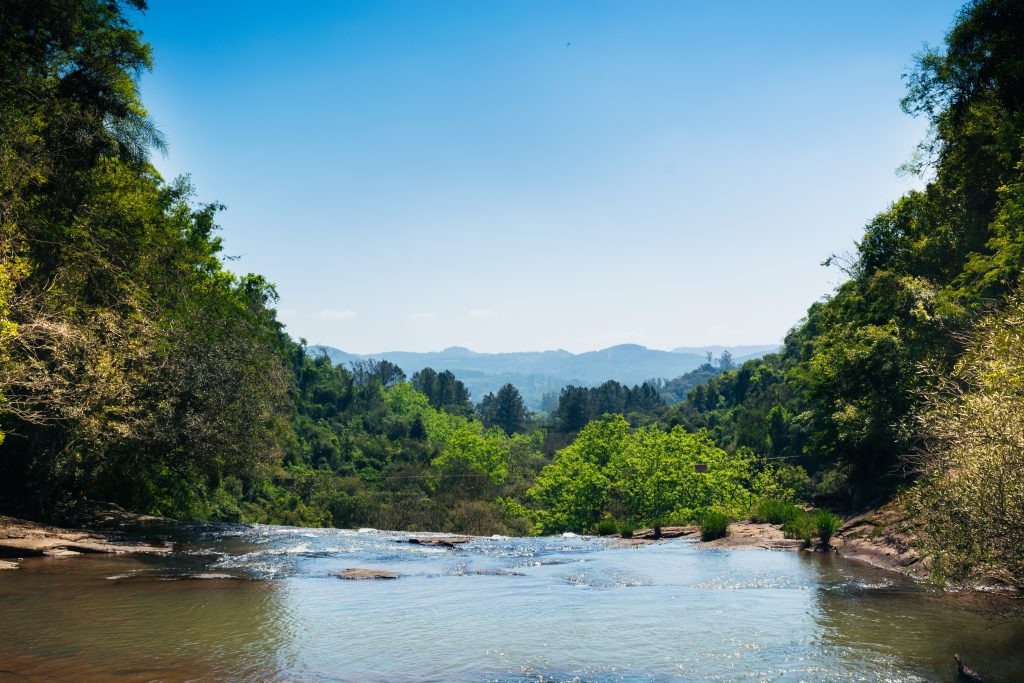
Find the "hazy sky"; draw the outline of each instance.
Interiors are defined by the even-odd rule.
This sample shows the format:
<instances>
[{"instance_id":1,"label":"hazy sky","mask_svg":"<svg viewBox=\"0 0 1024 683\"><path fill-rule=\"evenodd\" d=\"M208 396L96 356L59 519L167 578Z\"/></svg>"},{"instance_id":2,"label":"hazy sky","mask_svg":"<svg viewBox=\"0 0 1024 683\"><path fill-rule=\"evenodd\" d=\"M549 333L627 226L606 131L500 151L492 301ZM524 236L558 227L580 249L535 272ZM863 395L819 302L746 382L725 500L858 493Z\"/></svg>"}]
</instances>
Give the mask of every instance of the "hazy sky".
<instances>
[{"instance_id":1,"label":"hazy sky","mask_svg":"<svg viewBox=\"0 0 1024 683\"><path fill-rule=\"evenodd\" d=\"M170 144L169 155L155 161L165 176L191 173L201 201L220 200L229 208L219 217L232 270L263 273L279 286L279 315L293 335L354 352L437 349L456 344L482 351L565 349L578 352L630 341L653 347L774 342L842 277L819 264L833 252L851 248L865 222L916 183L895 174L924 133L924 123L901 114L902 77L925 42L939 45L960 3L944 1L770 2L437 1L268 3L155 0L139 24L154 48L155 71L143 78L143 97Z\"/></svg>"}]
</instances>

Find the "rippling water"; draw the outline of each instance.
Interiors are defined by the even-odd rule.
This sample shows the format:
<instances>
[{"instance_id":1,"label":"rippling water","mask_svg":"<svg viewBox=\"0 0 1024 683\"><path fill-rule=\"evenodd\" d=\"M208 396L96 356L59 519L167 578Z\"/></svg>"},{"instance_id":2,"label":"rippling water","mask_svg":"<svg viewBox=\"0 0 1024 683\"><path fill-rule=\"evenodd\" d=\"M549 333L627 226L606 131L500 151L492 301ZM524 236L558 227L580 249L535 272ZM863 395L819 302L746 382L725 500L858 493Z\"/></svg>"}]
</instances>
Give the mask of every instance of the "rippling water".
<instances>
[{"instance_id":1,"label":"rippling water","mask_svg":"<svg viewBox=\"0 0 1024 683\"><path fill-rule=\"evenodd\" d=\"M710 550L680 539L635 549L609 547L603 540L574 537L481 539L453 550L408 544L409 534L373 531L317 530L260 526L193 529L171 557L127 556L28 560L19 571L0 573L0 678L22 680L485 681L953 681L952 652L959 652L991 682L1024 680L1024 612L1017 601L999 596L953 595L924 589L894 576L826 554ZM398 581L343 581L330 575L351 566L399 571ZM245 580L174 580L200 572L232 574ZM509 574L476 573L499 569Z\"/></svg>"}]
</instances>

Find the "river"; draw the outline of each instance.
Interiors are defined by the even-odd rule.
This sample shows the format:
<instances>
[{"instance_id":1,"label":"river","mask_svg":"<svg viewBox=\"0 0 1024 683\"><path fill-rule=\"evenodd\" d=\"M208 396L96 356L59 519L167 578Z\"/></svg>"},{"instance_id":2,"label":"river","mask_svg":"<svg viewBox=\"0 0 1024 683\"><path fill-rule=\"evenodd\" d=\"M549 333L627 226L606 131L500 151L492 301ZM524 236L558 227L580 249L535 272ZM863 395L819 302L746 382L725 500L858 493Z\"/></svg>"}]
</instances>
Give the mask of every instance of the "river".
<instances>
[{"instance_id":1,"label":"river","mask_svg":"<svg viewBox=\"0 0 1024 683\"><path fill-rule=\"evenodd\" d=\"M613 548L601 539L566 537L481 539L455 550L408 544L409 533L273 527L211 526L190 529L170 556L125 555L26 559L21 569L0 574L0 679L100 681L723 681L954 681L953 652L959 652L992 683L1024 681L1024 610L1017 600L993 595L944 593L826 553L708 549L687 540L673 540L641 548ZM398 580L344 581L330 575L353 566L400 572ZM232 574L244 580L181 580L201 571Z\"/></svg>"}]
</instances>

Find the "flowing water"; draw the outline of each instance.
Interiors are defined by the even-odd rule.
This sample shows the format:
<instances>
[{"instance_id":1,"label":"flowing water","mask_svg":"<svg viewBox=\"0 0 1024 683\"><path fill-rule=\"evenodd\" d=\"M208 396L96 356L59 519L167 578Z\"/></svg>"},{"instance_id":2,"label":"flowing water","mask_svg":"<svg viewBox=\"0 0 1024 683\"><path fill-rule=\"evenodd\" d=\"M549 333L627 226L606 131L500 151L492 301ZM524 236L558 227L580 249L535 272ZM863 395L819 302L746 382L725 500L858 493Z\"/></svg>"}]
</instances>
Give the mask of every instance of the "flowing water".
<instances>
[{"instance_id":1,"label":"flowing water","mask_svg":"<svg viewBox=\"0 0 1024 683\"><path fill-rule=\"evenodd\" d=\"M27 560L20 570L0 573L0 680L145 681L156 680L361 681L954 681L952 652L959 652L992 683L1024 681L1024 610L1017 600L991 595L948 594L916 586L896 576L825 554L772 551L722 551L679 539L641 548L613 548L600 539L569 537L481 539L453 550L408 544L409 533L257 527L193 528L172 556L104 556ZM398 580L344 581L330 575L353 566L400 572ZM232 574L244 580L185 580L180 577L203 572Z\"/></svg>"}]
</instances>

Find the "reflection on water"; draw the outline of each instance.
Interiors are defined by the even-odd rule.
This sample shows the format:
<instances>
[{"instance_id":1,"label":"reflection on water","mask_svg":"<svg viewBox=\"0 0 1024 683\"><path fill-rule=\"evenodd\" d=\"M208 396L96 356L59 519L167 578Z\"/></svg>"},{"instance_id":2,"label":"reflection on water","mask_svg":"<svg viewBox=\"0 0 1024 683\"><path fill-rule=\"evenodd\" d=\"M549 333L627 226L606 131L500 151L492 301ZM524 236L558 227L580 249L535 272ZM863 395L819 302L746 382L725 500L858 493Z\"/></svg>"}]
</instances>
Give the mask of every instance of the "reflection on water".
<instances>
[{"instance_id":1,"label":"reflection on water","mask_svg":"<svg viewBox=\"0 0 1024 683\"><path fill-rule=\"evenodd\" d=\"M958 651L991 681L1024 681L1024 613L1014 600L992 596L948 595L919 588L897 577L826 555L788 552L708 550L680 539L638 549L618 549L589 538L482 539L453 551L406 543L407 535L372 531L313 530L272 527L225 527L194 530L171 557L120 557L31 560L20 570L0 575L0 677L19 680L488 681L953 681L952 652ZM398 581L341 581L329 574L350 567L390 569L403 575ZM181 578L202 573L239 576L243 580Z\"/></svg>"},{"instance_id":2,"label":"reflection on water","mask_svg":"<svg viewBox=\"0 0 1024 683\"><path fill-rule=\"evenodd\" d=\"M828 577L833 582L815 591L816 609L813 613L827 642L836 647L876 652L911 669L923 672L927 680L956 680L952 673L952 653L957 652L984 673L987 681L1024 681L1024 608L1016 600L994 594L927 591L882 577L844 576L850 565L834 555L824 555L818 561L830 565Z\"/></svg>"}]
</instances>

